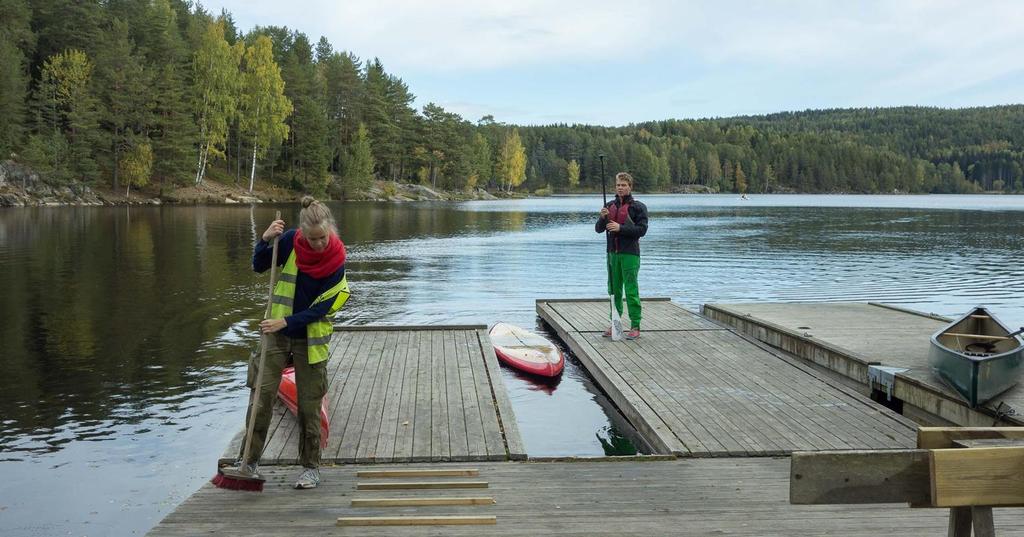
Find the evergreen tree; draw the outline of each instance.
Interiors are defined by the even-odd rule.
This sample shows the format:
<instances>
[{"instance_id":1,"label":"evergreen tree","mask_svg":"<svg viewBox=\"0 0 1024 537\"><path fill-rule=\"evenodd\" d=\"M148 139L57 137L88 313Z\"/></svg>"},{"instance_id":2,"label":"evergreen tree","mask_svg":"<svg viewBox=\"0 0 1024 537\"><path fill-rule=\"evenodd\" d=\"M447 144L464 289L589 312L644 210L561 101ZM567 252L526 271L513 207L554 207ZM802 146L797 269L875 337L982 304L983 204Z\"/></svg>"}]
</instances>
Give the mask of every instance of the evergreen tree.
<instances>
[{"instance_id":1,"label":"evergreen tree","mask_svg":"<svg viewBox=\"0 0 1024 537\"><path fill-rule=\"evenodd\" d=\"M162 186L167 180L172 184L185 184L192 161L193 144L198 135L195 124L191 119L191 105L188 94L189 55L179 26L178 17L169 0L154 0L145 24L149 47L139 47L145 58L146 79L151 81L148 107L151 111L150 122L147 132L153 155L152 174Z\"/></svg>"},{"instance_id":2,"label":"evergreen tree","mask_svg":"<svg viewBox=\"0 0 1024 537\"><path fill-rule=\"evenodd\" d=\"M466 183L466 189L470 191L478 187L482 184L487 184L490 180L493 168L492 164L491 147L488 141L480 132L476 132L473 136L473 144L469 154L470 170L470 174Z\"/></svg>"},{"instance_id":3,"label":"evergreen tree","mask_svg":"<svg viewBox=\"0 0 1024 537\"><path fill-rule=\"evenodd\" d=\"M104 131L104 152L108 159L107 167L112 177L112 185L115 190L120 189L119 178L122 155L131 148L132 144L151 122L148 95L150 85L142 66L142 62L129 39L127 24L119 19L114 19L107 30L101 33L102 37L97 45L96 60L96 71L94 81L100 104L100 124Z\"/></svg>"},{"instance_id":4,"label":"evergreen tree","mask_svg":"<svg viewBox=\"0 0 1024 537\"><path fill-rule=\"evenodd\" d=\"M344 160L342 183L343 196L347 197L357 192L366 191L372 185L373 179L374 161L369 138L368 131L365 126L360 124L358 128L349 153Z\"/></svg>"},{"instance_id":5,"label":"evergreen tree","mask_svg":"<svg viewBox=\"0 0 1024 537\"><path fill-rule=\"evenodd\" d=\"M28 59L26 54L31 54L35 47L35 36L31 29L31 12L26 0L0 0L0 12L3 16L0 20L0 126L0 161L4 160L21 144L27 122L26 111L26 99L29 86Z\"/></svg>"}]
</instances>

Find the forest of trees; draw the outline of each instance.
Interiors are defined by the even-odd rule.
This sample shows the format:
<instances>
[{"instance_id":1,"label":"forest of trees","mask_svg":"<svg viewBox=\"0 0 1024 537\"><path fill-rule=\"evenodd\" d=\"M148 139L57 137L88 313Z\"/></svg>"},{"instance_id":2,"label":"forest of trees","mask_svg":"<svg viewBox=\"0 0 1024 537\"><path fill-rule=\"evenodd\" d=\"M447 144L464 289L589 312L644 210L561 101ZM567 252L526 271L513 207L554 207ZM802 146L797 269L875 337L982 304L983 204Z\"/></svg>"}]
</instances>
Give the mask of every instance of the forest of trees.
<instances>
[{"instance_id":1,"label":"forest of trees","mask_svg":"<svg viewBox=\"0 0 1024 537\"><path fill-rule=\"evenodd\" d=\"M292 29L271 26L240 33L229 13L211 14L194 3L178 0L0 0L0 155L28 165L56 184L79 182L125 190L150 184L172 188L213 180L253 188L254 182L332 197L348 197L368 188L374 179L421 183L445 189L592 191L600 189L599 154L605 154L607 172L630 170L640 191L669 191L689 183L732 192L1024 192L1024 105L949 110L923 107L825 110L720 119L656 121L617 127L578 125L513 126L486 115L473 123L431 102L416 110L412 90L377 59L362 59Z\"/></svg>"}]
</instances>

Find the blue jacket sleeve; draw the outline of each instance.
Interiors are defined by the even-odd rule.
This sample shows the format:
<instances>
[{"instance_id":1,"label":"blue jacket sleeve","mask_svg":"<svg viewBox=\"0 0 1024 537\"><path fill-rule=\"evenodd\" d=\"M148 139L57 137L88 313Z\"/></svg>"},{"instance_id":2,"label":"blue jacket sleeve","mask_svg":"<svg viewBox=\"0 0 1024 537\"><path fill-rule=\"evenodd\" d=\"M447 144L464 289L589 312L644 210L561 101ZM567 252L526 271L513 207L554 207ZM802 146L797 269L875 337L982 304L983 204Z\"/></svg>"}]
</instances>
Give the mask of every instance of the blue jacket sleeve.
<instances>
[{"instance_id":1,"label":"blue jacket sleeve","mask_svg":"<svg viewBox=\"0 0 1024 537\"><path fill-rule=\"evenodd\" d=\"M255 244L252 262L254 271L258 273L262 273L269 269L272 261L272 243L261 239ZM284 231L280 238L277 265L283 266L292 251L295 229Z\"/></svg>"},{"instance_id":2,"label":"blue jacket sleeve","mask_svg":"<svg viewBox=\"0 0 1024 537\"><path fill-rule=\"evenodd\" d=\"M330 309L332 301L328 300L315 304L304 310L295 313L284 318L289 328L296 329L301 328L327 315ZM341 281L345 274L345 268L343 264L335 273L330 276L319 281L320 285L315 296L319 296Z\"/></svg>"}]
</instances>

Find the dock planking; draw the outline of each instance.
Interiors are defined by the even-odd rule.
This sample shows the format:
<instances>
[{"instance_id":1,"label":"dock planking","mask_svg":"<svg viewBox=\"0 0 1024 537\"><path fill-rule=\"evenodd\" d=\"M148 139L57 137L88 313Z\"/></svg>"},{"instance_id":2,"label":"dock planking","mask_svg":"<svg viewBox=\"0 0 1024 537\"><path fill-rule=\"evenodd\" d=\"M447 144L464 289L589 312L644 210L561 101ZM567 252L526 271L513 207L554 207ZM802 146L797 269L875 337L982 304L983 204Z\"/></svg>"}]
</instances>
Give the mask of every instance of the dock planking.
<instances>
[{"instance_id":1,"label":"dock planking","mask_svg":"<svg viewBox=\"0 0 1024 537\"><path fill-rule=\"evenodd\" d=\"M688 456L780 456L799 450L889 449L913 447L915 424L852 389L831 381L795 359L767 349L722 326L663 299L644 301L644 323L641 339L615 342L601 335L607 324L609 304L604 300L537 300L537 312L559 334L632 423L660 452Z\"/></svg>"},{"instance_id":2,"label":"dock planking","mask_svg":"<svg viewBox=\"0 0 1024 537\"><path fill-rule=\"evenodd\" d=\"M525 452L513 412L499 374L497 361L484 326L399 327L365 326L361 327L338 327L332 339L328 375L330 386L327 396L331 433L322 454L323 464L504 460L525 458ZM278 403L275 409L261 465L287 465L298 463L298 431L297 420ZM225 464L237 458L242 434L238 433L221 459Z\"/></svg>"},{"instance_id":3,"label":"dock planking","mask_svg":"<svg viewBox=\"0 0 1024 537\"><path fill-rule=\"evenodd\" d=\"M789 503L790 458L757 457L753 458L682 459L646 462L486 462L473 464L490 484L488 489L357 491L357 466L324 467L321 487L301 492L289 488L298 470L293 467L266 468L267 485L261 494L222 490L207 483L149 532L150 537L170 537L204 535L245 536L327 535L500 536L734 535L747 537L840 535L850 537L945 535L948 522L948 509L910 509L904 504L846 505L793 505ZM495 516L496 526L392 527L339 528L334 525L339 517L393 517L397 516L422 517L461 516ZM1024 513L1019 509L995 509L994 519L997 535L1024 535ZM493 504L380 506L372 501L406 499L413 504L436 498L480 498L493 498ZM423 468L421 464L380 466L392 470ZM449 465L439 464L430 467L441 469Z\"/></svg>"},{"instance_id":4,"label":"dock planking","mask_svg":"<svg viewBox=\"0 0 1024 537\"><path fill-rule=\"evenodd\" d=\"M954 391L932 373L928 358L930 336L950 323L951 319L931 314L878 303L744 303L740 304L704 304L704 314L763 342L835 372L868 387L868 366L877 365L906 369L894 375L893 396L926 413L925 419L965 426L991 426L993 421L1010 426L1024 425L1024 387L1019 385L974 410Z\"/></svg>"}]
</instances>

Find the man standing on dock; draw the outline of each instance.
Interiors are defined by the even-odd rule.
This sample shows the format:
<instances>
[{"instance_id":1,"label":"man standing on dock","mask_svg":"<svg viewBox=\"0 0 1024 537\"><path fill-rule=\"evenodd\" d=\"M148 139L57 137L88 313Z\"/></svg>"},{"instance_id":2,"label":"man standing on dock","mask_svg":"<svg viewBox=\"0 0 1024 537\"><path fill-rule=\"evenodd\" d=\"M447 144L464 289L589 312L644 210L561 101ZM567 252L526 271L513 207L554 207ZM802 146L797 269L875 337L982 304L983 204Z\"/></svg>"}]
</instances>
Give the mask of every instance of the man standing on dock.
<instances>
[{"instance_id":1,"label":"man standing on dock","mask_svg":"<svg viewBox=\"0 0 1024 537\"><path fill-rule=\"evenodd\" d=\"M638 275L640 264L639 239L646 234L648 227L648 212L646 206L632 197L633 178L629 173L621 172L615 175L616 185L616 197L601 209L600 217L595 226L595 231L601 233L606 231L606 245L608 254L610 294L614 296L615 307L621 317L623 310L622 300L624 289L631 327L625 335L626 339L635 339L640 336L641 306L638 285ZM611 338L611 329L607 329L603 335Z\"/></svg>"}]
</instances>

